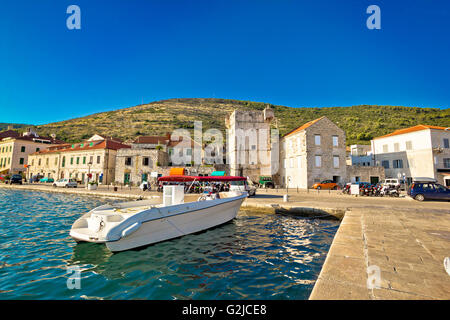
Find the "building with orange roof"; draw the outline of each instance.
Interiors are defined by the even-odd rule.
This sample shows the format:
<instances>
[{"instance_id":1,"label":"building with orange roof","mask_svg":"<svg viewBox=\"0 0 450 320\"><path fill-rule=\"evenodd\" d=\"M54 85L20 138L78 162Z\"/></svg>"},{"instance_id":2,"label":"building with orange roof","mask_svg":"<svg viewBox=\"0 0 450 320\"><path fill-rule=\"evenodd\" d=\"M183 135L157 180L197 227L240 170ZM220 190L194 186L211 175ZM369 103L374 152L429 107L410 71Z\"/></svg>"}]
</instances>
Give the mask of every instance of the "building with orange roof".
<instances>
[{"instance_id":1,"label":"building with orange roof","mask_svg":"<svg viewBox=\"0 0 450 320\"><path fill-rule=\"evenodd\" d=\"M27 174L28 178L35 177L46 177L55 179L70 178L75 179L81 183L86 183L89 181L95 181L99 183L108 184L114 181L116 156L118 150L130 148L130 146L122 143L118 140L95 135L87 140L79 143L65 144L50 147L44 150L40 150L30 155L28 159L28 169Z\"/></svg>"},{"instance_id":2,"label":"building with orange roof","mask_svg":"<svg viewBox=\"0 0 450 320\"><path fill-rule=\"evenodd\" d=\"M296 188L311 188L315 183L327 180L331 180L338 183L346 180L346 142L345 132L325 116L312 120L289 132L280 139L280 159L279 182L283 187Z\"/></svg>"},{"instance_id":3,"label":"building with orange roof","mask_svg":"<svg viewBox=\"0 0 450 320\"><path fill-rule=\"evenodd\" d=\"M424 177L436 179L439 183L450 186L450 128L427 125L417 125L412 127L400 129L388 134L374 138L371 142L375 163L384 167L386 174L386 178L395 178L404 179L406 183L410 183L413 178L420 178Z\"/></svg>"},{"instance_id":4,"label":"building with orange roof","mask_svg":"<svg viewBox=\"0 0 450 320\"><path fill-rule=\"evenodd\" d=\"M37 151L42 150L51 146L59 145L64 142L53 137L45 137L39 135L31 129L27 129L27 131L22 134L18 133L17 131L11 130L4 131L0 133L0 174L25 174L29 155Z\"/></svg>"}]
</instances>

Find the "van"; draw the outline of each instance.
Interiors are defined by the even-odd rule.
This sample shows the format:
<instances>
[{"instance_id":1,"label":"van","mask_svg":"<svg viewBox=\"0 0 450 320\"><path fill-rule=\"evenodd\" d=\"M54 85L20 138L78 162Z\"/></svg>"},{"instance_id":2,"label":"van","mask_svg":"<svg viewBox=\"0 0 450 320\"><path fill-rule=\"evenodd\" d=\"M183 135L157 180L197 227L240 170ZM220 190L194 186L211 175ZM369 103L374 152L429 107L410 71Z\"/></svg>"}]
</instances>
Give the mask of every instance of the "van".
<instances>
[{"instance_id":1,"label":"van","mask_svg":"<svg viewBox=\"0 0 450 320\"><path fill-rule=\"evenodd\" d=\"M403 180L399 179L391 178L390 178L383 180L381 183L382 187L387 186L395 188L401 188L403 184Z\"/></svg>"},{"instance_id":2,"label":"van","mask_svg":"<svg viewBox=\"0 0 450 320\"><path fill-rule=\"evenodd\" d=\"M248 192L249 196L254 196L256 193L256 187L252 184L254 183L250 182L251 186L247 181L243 180L245 181L231 181L229 182L230 186L230 191L239 191L243 192L244 191Z\"/></svg>"}]
</instances>

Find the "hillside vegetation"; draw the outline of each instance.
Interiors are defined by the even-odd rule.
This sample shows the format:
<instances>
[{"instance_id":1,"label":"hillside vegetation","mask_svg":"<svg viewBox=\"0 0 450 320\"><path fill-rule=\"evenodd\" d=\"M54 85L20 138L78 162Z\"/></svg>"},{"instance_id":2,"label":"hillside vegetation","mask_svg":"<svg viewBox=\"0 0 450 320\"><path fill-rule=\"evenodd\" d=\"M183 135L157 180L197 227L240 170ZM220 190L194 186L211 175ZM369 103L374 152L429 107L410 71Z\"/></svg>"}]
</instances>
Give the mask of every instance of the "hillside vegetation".
<instances>
[{"instance_id":1,"label":"hillside vegetation","mask_svg":"<svg viewBox=\"0 0 450 320\"><path fill-rule=\"evenodd\" d=\"M190 99L170 99L113 111L99 113L84 117L34 127L41 135L57 134L57 138L71 142L79 141L87 138L95 133L118 137L124 140L132 139L140 135L162 135L175 129L180 128L193 129L194 121L198 120L203 122L203 130L214 127L225 131L225 123L224 119L236 109L256 110L263 110L267 103L221 99L211 99L194 98ZM422 124L450 127L450 109L425 108L394 106L380 106L366 105L347 107L295 108L283 106L269 105L274 109L278 127L282 135L307 122L322 116L327 116L347 133L347 144L361 143L366 145L374 137L389 133L397 129Z\"/></svg>"}]
</instances>

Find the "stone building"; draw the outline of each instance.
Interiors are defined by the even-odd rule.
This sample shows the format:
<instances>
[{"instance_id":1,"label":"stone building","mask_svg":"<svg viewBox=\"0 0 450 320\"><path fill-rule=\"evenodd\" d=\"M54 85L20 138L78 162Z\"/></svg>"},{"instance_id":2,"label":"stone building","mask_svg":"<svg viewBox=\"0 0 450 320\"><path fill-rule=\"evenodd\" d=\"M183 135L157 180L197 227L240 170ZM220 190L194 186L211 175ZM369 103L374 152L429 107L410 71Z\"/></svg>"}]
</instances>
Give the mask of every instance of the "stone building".
<instances>
[{"instance_id":1,"label":"stone building","mask_svg":"<svg viewBox=\"0 0 450 320\"><path fill-rule=\"evenodd\" d=\"M230 175L235 176L247 176L254 181L258 181L260 176L273 176L278 170L278 134L276 131L276 139L274 139L275 135L271 135L271 124L274 119L274 114L273 109L266 107L263 111L253 110L254 111L242 110L235 110L225 121L227 132L227 164L229 165Z\"/></svg>"},{"instance_id":2,"label":"stone building","mask_svg":"<svg viewBox=\"0 0 450 320\"><path fill-rule=\"evenodd\" d=\"M357 182L368 182L372 184L376 184L381 181L385 179L385 169L380 166L368 166L356 165L347 166L347 177L346 182L356 183Z\"/></svg>"},{"instance_id":3,"label":"stone building","mask_svg":"<svg viewBox=\"0 0 450 320\"><path fill-rule=\"evenodd\" d=\"M95 181L99 183L108 184L114 181L116 160L116 154L118 150L130 148L130 146L118 141L97 136L93 137L81 143L65 144L57 146L53 146L43 150L38 151L30 155L28 161L28 177L36 176L40 176L52 178L56 180L63 178L72 178L81 183L86 183L89 181Z\"/></svg>"},{"instance_id":4,"label":"stone building","mask_svg":"<svg viewBox=\"0 0 450 320\"><path fill-rule=\"evenodd\" d=\"M64 142L53 137L42 137L30 129L29 129L21 135L17 132L13 130L8 130L0 133L0 174L25 174L29 155L35 152L46 148L64 143Z\"/></svg>"},{"instance_id":5,"label":"stone building","mask_svg":"<svg viewBox=\"0 0 450 320\"><path fill-rule=\"evenodd\" d=\"M436 179L439 183L450 186L450 128L426 125L419 125L412 127L398 130L386 135L374 138L371 142L376 165L385 167L386 178L398 178L406 180L407 184L411 182L413 178L420 178L424 177Z\"/></svg>"},{"instance_id":6,"label":"stone building","mask_svg":"<svg viewBox=\"0 0 450 320\"><path fill-rule=\"evenodd\" d=\"M346 139L344 131L326 117L321 117L305 124L293 130L282 137L280 143L280 169L277 181L282 187L299 188L310 188L315 183L324 180L332 180L336 182L343 182L347 179L346 172Z\"/></svg>"},{"instance_id":7,"label":"stone building","mask_svg":"<svg viewBox=\"0 0 450 320\"><path fill-rule=\"evenodd\" d=\"M137 185L144 181L150 181L154 178L158 177L162 172L161 168L167 166L168 162L168 156L167 152L159 149L151 148L147 148L136 143L133 143L130 149L122 149L117 152L115 170L115 182L123 184L132 184Z\"/></svg>"}]
</instances>

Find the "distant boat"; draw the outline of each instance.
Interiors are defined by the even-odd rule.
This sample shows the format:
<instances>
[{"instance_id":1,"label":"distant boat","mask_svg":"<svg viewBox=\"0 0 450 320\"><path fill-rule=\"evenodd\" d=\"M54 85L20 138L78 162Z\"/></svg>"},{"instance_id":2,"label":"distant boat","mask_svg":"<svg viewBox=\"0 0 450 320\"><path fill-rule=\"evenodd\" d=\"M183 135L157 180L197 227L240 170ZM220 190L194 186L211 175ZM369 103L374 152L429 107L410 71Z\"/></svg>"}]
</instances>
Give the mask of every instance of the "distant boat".
<instances>
[{"instance_id":1,"label":"distant boat","mask_svg":"<svg viewBox=\"0 0 450 320\"><path fill-rule=\"evenodd\" d=\"M77 241L85 242L104 243L113 252L123 251L175 238L208 229L228 222L236 217L242 203L248 195L248 192L233 191L227 192L211 193L200 195L197 201L184 203L184 186L179 185L164 186L163 195L163 204L156 205L150 200L146 200L126 202L113 205L102 205L90 211L74 222L69 235ZM244 177L192 177L184 176L180 178L171 177L167 180L162 177L163 181L181 182L194 181L199 178L203 181L244 181Z\"/></svg>"}]
</instances>

